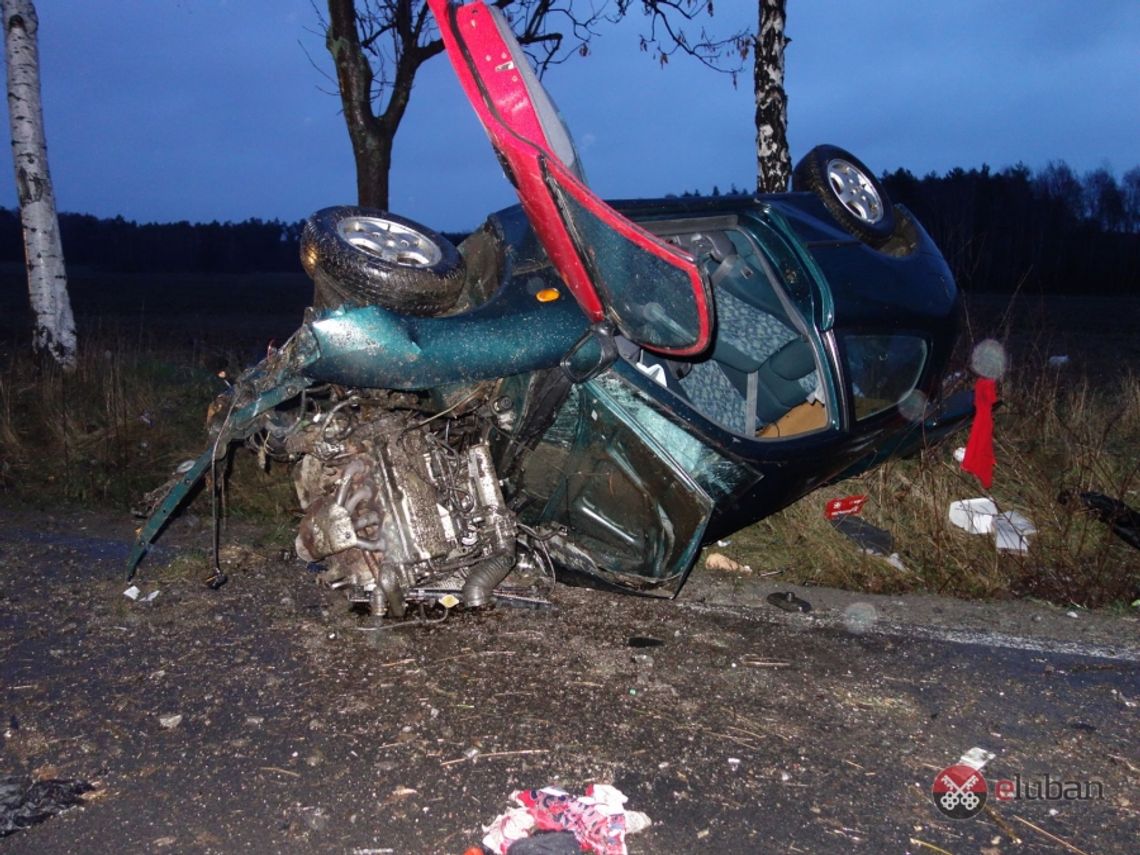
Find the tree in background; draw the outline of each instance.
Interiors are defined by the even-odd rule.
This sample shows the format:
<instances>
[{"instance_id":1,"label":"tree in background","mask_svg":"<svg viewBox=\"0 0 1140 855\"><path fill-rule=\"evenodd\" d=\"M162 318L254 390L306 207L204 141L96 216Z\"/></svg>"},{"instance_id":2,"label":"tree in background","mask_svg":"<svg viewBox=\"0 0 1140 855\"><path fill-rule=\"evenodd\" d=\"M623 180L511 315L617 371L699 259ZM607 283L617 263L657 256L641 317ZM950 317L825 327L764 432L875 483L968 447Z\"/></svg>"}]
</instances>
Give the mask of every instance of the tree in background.
<instances>
[{"instance_id":1,"label":"tree in background","mask_svg":"<svg viewBox=\"0 0 1140 855\"><path fill-rule=\"evenodd\" d=\"M758 0L758 24L756 33L738 32L722 37L713 37L702 27L695 38L684 29L702 15L713 16L713 3L705 0L618 0L619 14L624 15L632 5L639 5L649 20L648 32L641 40L642 51L650 51L663 66L677 52L687 54L713 70L729 74L734 84L750 52L753 60L753 77L756 109L755 118L757 166L757 190L761 192L785 192L792 174L787 137L787 98L784 86L784 52L789 40L785 36L786 0Z\"/></svg>"},{"instance_id":2,"label":"tree in background","mask_svg":"<svg viewBox=\"0 0 1140 855\"><path fill-rule=\"evenodd\" d=\"M757 189L762 192L783 192L787 190L791 174L791 165L787 137L787 98L784 86L784 51L789 41L784 34L786 21L786 0L758 0L759 14L758 30L753 41L753 62L756 111L755 115L757 162Z\"/></svg>"},{"instance_id":3,"label":"tree in background","mask_svg":"<svg viewBox=\"0 0 1140 855\"><path fill-rule=\"evenodd\" d=\"M333 58L344 115L355 158L359 205L387 209L389 200L389 177L394 139L406 111L419 67L445 49L425 0L328 0L329 18L325 23L326 45ZM575 12L573 0L499 0L493 4L503 11L521 43L530 50L540 72L576 53L585 55L597 25L608 19L590 3L588 13Z\"/></svg>"},{"instance_id":4,"label":"tree in background","mask_svg":"<svg viewBox=\"0 0 1140 855\"><path fill-rule=\"evenodd\" d=\"M389 200L389 177L394 139L407 108L417 72L423 63L444 51L438 30L425 0L328 0L329 19L321 22L326 34L326 45L333 58L344 115L355 158L358 204L387 210ZM586 56L600 26L618 21L637 8L647 17L647 33L641 37L641 47L664 66L677 51L690 56L711 68L735 75L748 52L750 40L743 32L721 39L711 37L702 29L695 35L688 30L700 17L712 15L712 3L707 0L617 0L612 8L607 0L495 0L489 3L502 11L522 45L537 64L539 74L574 55Z\"/></svg>"},{"instance_id":5,"label":"tree in background","mask_svg":"<svg viewBox=\"0 0 1140 855\"><path fill-rule=\"evenodd\" d=\"M5 34L9 112L16 183L20 211L31 307L34 314L33 347L38 354L51 357L66 370L74 370L76 363L76 333L67 287L67 279L53 190L48 167L40 91L37 39L38 20L32 0L0 0Z\"/></svg>"}]
</instances>

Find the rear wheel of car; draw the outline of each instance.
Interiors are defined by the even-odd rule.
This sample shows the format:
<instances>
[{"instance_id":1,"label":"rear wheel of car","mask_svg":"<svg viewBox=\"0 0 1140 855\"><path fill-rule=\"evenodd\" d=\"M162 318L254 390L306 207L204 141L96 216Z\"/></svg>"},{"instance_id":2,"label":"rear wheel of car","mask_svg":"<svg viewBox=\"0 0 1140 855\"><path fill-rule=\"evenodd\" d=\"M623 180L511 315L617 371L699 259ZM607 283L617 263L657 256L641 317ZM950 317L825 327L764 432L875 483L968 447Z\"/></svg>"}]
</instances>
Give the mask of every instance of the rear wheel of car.
<instances>
[{"instance_id":1,"label":"rear wheel of car","mask_svg":"<svg viewBox=\"0 0 1140 855\"><path fill-rule=\"evenodd\" d=\"M464 282L463 261L454 245L439 234L413 221L382 211L351 206L339 206L320 210L309 218L301 236L301 261L315 285L314 303L319 307L376 305L409 314L434 315L447 311L456 303Z\"/></svg>"},{"instance_id":2,"label":"rear wheel of car","mask_svg":"<svg viewBox=\"0 0 1140 855\"><path fill-rule=\"evenodd\" d=\"M896 231L897 218L892 204L883 186L864 164L844 149L829 145L820 145L808 152L800 161L793 172L793 190L815 192L832 215L847 231L866 243L877 248L887 243Z\"/></svg>"}]
</instances>

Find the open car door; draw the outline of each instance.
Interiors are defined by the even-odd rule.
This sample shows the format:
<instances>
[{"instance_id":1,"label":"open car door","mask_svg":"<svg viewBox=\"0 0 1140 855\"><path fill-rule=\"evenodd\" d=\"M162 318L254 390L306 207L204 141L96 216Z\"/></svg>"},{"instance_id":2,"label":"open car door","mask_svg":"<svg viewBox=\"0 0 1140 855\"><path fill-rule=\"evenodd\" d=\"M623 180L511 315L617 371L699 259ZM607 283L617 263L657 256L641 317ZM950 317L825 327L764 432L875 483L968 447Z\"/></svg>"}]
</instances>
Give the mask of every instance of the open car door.
<instances>
[{"instance_id":1,"label":"open car door","mask_svg":"<svg viewBox=\"0 0 1140 855\"><path fill-rule=\"evenodd\" d=\"M428 0L453 66L547 254L591 322L610 320L624 336L644 347L672 356L696 355L708 347L712 329L712 301L709 288L690 255L652 235L615 211L586 187L571 138L500 11L480 1L457 7L445 0Z\"/></svg>"}]
</instances>

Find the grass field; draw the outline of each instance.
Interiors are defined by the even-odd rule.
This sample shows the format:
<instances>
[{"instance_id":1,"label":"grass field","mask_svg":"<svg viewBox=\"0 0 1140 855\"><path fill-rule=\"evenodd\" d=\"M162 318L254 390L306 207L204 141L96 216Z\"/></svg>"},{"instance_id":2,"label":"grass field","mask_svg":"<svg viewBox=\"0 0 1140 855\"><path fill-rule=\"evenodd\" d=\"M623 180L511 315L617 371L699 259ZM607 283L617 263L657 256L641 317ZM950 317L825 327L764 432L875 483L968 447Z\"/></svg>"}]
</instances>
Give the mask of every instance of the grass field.
<instances>
[{"instance_id":1,"label":"grass field","mask_svg":"<svg viewBox=\"0 0 1140 855\"><path fill-rule=\"evenodd\" d=\"M960 440L815 494L729 539L719 551L756 572L778 571L786 581L885 592L924 590L966 597L1034 596L1061 604L1125 607L1140 595L1140 552L1120 541L1102 522L1056 500L1062 490L1096 490L1140 508L1140 350L1134 332L1140 325L1140 299L1077 297L1040 298L980 295L968 299L968 330L960 361L965 366L971 343L991 336L1006 344L1012 368L999 386L1003 403L994 418L998 464L991 496L1002 510L1018 510L1039 529L1027 554L999 553L989 537L965 534L947 522L950 501L984 495L975 480L959 471L950 453ZM29 320L21 269L0 270L0 491L42 508L71 502L128 509L167 477L175 465L201 451L205 409L231 376L260 357L269 341L281 341L297 326L311 290L304 276L169 277L107 276L73 271L71 285L81 344L80 368L70 377L36 364L25 351ZM261 473L251 455L239 454L228 494L230 512L293 521L293 498L284 472ZM862 516L892 534L897 561L864 554L822 517L826 499L857 493L870 497ZM1050 366L1050 356L1068 356L1064 366Z\"/></svg>"}]
</instances>

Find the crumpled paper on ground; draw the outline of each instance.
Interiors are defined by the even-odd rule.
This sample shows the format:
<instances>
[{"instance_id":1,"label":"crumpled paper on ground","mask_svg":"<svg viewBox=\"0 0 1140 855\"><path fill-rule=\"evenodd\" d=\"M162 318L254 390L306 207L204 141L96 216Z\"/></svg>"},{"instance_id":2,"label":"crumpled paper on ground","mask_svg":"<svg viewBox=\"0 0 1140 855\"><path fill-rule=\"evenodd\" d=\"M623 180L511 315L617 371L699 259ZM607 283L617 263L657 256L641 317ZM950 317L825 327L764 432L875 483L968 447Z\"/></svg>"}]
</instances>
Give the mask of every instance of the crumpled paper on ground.
<instances>
[{"instance_id":1,"label":"crumpled paper on ground","mask_svg":"<svg viewBox=\"0 0 1140 855\"><path fill-rule=\"evenodd\" d=\"M626 796L611 785L597 784L588 786L584 796L576 796L554 787L514 791L510 798L521 806L501 815L484 828L483 846L500 855L505 855L513 843L534 833L550 831L571 831L584 851L603 855L627 855L625 835L645 829L652 823L646 814L625 809Z\"/></svg>"}]
</instances>

